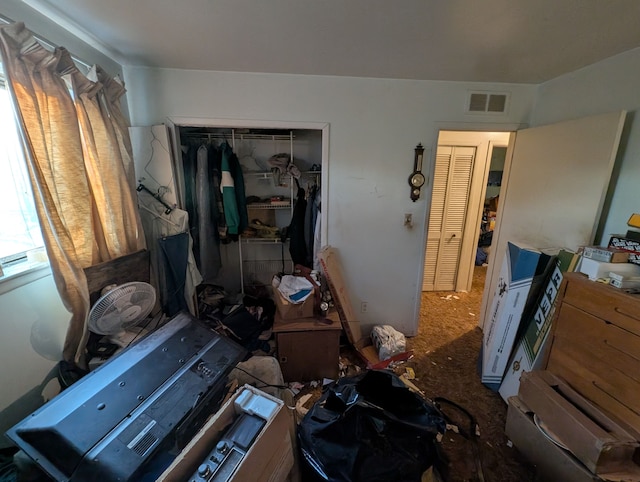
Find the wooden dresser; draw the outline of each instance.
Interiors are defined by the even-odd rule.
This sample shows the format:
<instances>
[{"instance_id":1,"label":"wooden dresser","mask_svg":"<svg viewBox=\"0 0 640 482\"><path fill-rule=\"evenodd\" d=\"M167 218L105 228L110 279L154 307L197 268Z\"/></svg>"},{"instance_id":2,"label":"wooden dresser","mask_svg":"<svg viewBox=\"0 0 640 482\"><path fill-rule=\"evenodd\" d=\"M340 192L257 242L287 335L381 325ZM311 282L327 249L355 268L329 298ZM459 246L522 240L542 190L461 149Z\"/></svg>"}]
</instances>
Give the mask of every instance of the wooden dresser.
<instances>
[{"instance_id":1,"label":"wooden dresser","mask_svg":"<svg viewBox=\"0 0 640 482\"><path fill-rule=\"evenodd\" d=\"M546 369L563 378L580 394L631 427L637 440L640 440L640 295L632 295L607 285L591 281L582 273L567 273L559 294L558 304L552 330Z\"/></svg>"}]
</instances>

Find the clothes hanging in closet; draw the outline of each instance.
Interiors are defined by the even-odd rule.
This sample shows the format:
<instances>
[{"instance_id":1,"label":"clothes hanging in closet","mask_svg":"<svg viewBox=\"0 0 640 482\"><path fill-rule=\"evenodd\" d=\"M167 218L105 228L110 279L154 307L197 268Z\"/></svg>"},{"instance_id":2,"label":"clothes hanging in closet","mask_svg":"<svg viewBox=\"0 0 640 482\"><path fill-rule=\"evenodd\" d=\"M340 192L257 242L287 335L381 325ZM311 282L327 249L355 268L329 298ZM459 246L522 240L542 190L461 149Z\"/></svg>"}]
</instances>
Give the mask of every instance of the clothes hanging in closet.
<instances>
[{"instance_id":1,"label":"clothes hanging in closet","mask_svg":"<svg viewBox=\"0 0 640 482\"><path fill-rule=\"evenodd\" d=\"M240 222L236 197L235 183L231 172L230 159L232 151L230 146L226 142L221 145L222 158L221 163L221 190L223 198L224 211L228 229L230 234L237 235L239 231L239 226Z\"/></svg>"},{"instance_id":2,"label":"clothes hanging in closet","mask_svg":"<svg viewBox=\"0 0 640 482\"><path fill-rule=\"evenodd\" d=\"M191 219L190 231L194 240L194 254L205 283L215 283L222 267L222 259L220 251L220 244L226 244L236 239L248 225L248 217L246 205L244 180L240 164L231 146L225 140L218 148L214 143L187 139L188 144L183 152L185 203Z\"/></svg>"},{"instance_id":3,"label":"clothes hanging in closet","mask_svg":"<svg viewBox=\"0 0 640 482\"><path fill-rule=\"evenodd\" d=\"M204 281L210 284L216 277L221 267L221 258L219 248L219 243L216 232L217 228L212 210L216 205L215 200L215 193L211 189L211 170L209 164L209 149L204 144L197 148L195 185L198 238L198 264Z\"/></svg>"},{"instance_id":4,"label":"clothes hanging in closet","mask_svg":"<svg viewBox=\"0 0 640 482\"><path fill-rule=\"evenodd\" d=\"M318 189L314 201L317 208L316 213L314 227L313 254L313 269L319 272L323 271L322 269L318 254L322 247L321 242L321 194Z\"/></svg>"},{"instance_id":5,"label":"clothes hanging in closet","mask_svg":"<svg viewBox=\"0 0 640 482\"><path fill-rule=\"evenodd\" d=\"M307 202L305 198L305 190L298 186L297 196L293 211L291 222L288 229L288 234L290 239L289 250L293 263L309 267L312 267L308 262L304 231L305 219Z\"/></svg>"},{"instance_id":6,"label":"clothes hanging in closet","mask_svg":"<svg viewBox=\"0 0 640 482\"><path fill-rule=\"evenodd\" d=\"M314 184L308 189L307 198L307 203L304 224L304 236L306 248L307 260L307 266L311 267L313 265L314 255L314 235L319 206L319 198L318 187Z\"/></svg>"},{"instance_id":7,"label":"clothes hanging in closet","mask_svg":"<svg viewBox=\"0 0 640 482\"><path fill-rule=\"evenodd\" d=\"M228 228L229 234L234 235L240 234L248 227L248 212L247 214L244 180L239 160L229 144L225 141L220 145L219 149L221 153L221 189L225 216Z\"/></svg>"}]
</instances>

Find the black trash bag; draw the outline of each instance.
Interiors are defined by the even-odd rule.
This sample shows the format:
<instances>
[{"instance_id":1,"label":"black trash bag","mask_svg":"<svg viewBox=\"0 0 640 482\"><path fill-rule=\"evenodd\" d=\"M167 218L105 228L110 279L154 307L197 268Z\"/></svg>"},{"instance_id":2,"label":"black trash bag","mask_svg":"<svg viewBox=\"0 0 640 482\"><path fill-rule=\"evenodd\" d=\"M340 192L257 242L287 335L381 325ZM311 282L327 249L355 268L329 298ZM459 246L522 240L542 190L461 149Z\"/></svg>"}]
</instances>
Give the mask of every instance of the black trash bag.
<instances>
[{"instance_id":1,"label":"black trash bag","mask_svg":"<svg viewBox=\"0 0 640 482\"><path fill-rule=\"evenodd\" d=\"M299 447L308 472L318 481L345 482L365 481L369 482L420 481L423 473L433 466L437 469L439 461L436 436L444 434L446 423L442 414L436 406L409 390L395 374L389 371L372 370L356 376L342 379L327 388L321 397L305 416L298 427Z\"/></svg>"}]
</instances>

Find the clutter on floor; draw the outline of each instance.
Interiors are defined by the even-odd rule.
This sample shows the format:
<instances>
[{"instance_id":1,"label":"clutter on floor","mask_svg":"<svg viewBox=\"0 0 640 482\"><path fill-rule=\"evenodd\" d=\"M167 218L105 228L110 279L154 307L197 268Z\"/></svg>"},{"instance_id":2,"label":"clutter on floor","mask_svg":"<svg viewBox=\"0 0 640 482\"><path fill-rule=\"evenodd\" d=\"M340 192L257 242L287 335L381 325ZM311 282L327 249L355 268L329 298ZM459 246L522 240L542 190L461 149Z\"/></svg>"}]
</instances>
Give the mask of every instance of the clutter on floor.
<instances>
[{"instance_id":1,"label":"clutter on floor","mask_svg":"<svg viewBox=\"0 0 640 482\"><path fill-rule=\"evenodd\" d=\"M412 392L390 371L367 371L354 377L346 377L328 386L322 395L300 422L298 429L299 441L305 480L321 481L325 480L358 481L421 480L423 474L438 464L437 438L444 436L446 420L436 406Z\"/></svg>"},{"instance_id":2,"label":"clutter on floor","mask_svg":"<svg viewBox=\"0 0 640 482\"><path fill-rule=\"evenodd\" d=\"M185 476L204 481L235 456L234 469L238 474L227 480L244 480L244 471L250 464L253 473L290 482L322 480L326 474L333 480L389 480L389 470L396 474L403 470L402 480L468 480L494 470L495 456L517 452L506 440L504 418L501 434L483 430L487 425L487 414L478 414L478 405L456 392L454 396L432 382L453 381L475 368L459 365L457 340L449 340L436 359L422 349L419 361L414 357L416 339L407 339L389 324L375 325L367 337L362 334L358 325L348 319L353 310L341 276L337 251L331 250L322 255L331 281L323 280L330 293L316 293L322 283L301 286L286 297L274 292L271 296L229 296L221 286L203 284L197 290L198 322L239 347L243 354L226 375L226 385L216 410L211 410L191 438L182 440L181 448L165 458L157 457L147 468L155 471L137 480L182 480ZM507 430L522 430L531 423L540 432L530 405L509 397ZM436 299L475 325L474 314L480 307L465 307L465 295L437 293ZM345 435L370 426L371 416L380 423L378 431L371 433L364 449ZM335 452L346 456L350 450L366 450L370 463L334 464ZM66 366L68 391L88 374ZM384 452L375 435L393 438L392 448ZM528 455L526 442L514 435L513 444ZM231 443L221 452L215 448L221 437ZM464 337L459 340L466 353L481 344L464 346ZM252 394L244 404L237 401L248 391ZM205 375L210 366L207 362L197 368ZM319 443L316 430L329 438ZM457 457L460 451L469 455L465 462ZM332 302L325 310L319 306L328 299ZM425 442L416 454L418 439ZM172 320L167 320L159 328L171 326ZM471 478L457 479L465 471ZM430 361L426 365L422 360L426 354ZM490 393L501 402L499 393Z\"/></svg>"}]
</instances>

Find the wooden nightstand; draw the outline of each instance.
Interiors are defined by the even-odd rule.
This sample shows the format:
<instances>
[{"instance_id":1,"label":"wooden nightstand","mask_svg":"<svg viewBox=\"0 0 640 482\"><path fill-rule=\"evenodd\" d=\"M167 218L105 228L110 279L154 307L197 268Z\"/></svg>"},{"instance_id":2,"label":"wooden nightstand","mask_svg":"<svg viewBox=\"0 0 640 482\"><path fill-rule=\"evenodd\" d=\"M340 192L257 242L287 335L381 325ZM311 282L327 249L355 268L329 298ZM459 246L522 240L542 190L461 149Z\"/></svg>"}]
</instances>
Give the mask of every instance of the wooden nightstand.
<instances>
[{"instance_id":1,"label":"wooden nightstand","mask_svg":"<svg viewBox=\"0 0 640 482\"><path fill-rule=\"evenodd\" d=\"M296 381L303 382L325 378L337 379L339 371L340 337L342 329L340 321L333 321L327 325L327 319L321 317L305 318L284 321L276 315L273 327L273 331L277 345L278 358L285 381L290 382Z\"/></svg>"}]
</instances>

